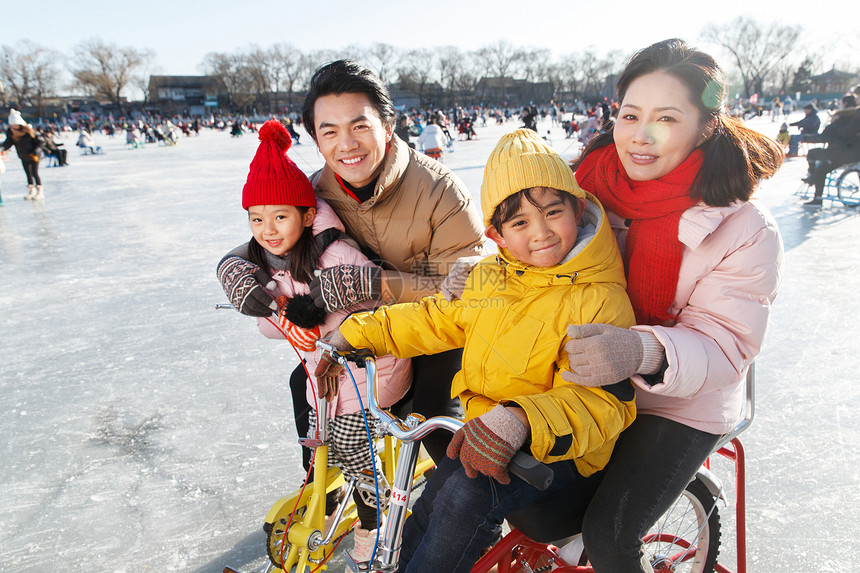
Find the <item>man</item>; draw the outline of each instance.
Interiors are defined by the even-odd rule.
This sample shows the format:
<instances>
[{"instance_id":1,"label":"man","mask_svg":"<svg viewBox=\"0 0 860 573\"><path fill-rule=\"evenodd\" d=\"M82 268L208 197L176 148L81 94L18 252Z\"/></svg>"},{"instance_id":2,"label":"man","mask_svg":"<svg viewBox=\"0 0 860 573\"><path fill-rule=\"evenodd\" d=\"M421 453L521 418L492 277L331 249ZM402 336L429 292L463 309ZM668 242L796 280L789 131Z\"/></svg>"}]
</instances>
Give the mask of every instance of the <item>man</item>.
<instances>
[{"instance_id":1,"label":"man","mask_svg":"<svg viewBox=\"0 0 860 573\"><path fill-rule=\"evenodd\" d=\"M812 149L808 152L807 157L810 171L804 181L815 186L815 193L813 198L804 204L812 206L821 206L827 174L842 165L860 160L860 110L857 106L856 96L848 94L841 98L841 109L834 113L831 123L825 128L821 134L815 137L814 141L827 143L827 147Z\"/></svg>"},{"instance_id":2,"label":"man","mask_svg":"<svg viewBox=\"0 0 860 573\"><path fill-rule=\"evenodd\" d=\"M385 303L416 301L439 291L451 267L460 257L485 256L488 252L484 242L481 216L461 180L443 165L409 148L406 142L394 136L395 111L387 88L371 70L353 61L339 60L323 66L313 75L303 109L304 126L325 158L325 166L310 177L318 197L328 203L344 223L347 232L383 270L345 265L322 270L310 286L317 304L330 312L372 299ZM412 409L426 416L458 414L459 406L450 396L451 379L460 368L461 349L413 359ZM268 316L277 308L268 292L254 274L260 269L248 261L245 244L228 254L218 265L218 277L232 303L242 313L254 316ZM298 433L306 436L307 420L304 372L300 365L290 378ZM435 461L443 457L451 436L446 432L434 432L422 442Z\"/></svg>"},{"instance_id":3,"label":"man","mask_svg":"<svg viewBox=\"0 0 860 573\"><path fill-rule=\"evenodd\" d=\"M802 133L790 136L788 157L796 157L798 154L798 146L801 141L808 141L809 137L817 135L820 127L820 119L817 114L817 108L812 104L806 104L804 107L805 116L796 122L791 123L788 125L798 127Z\"/></svg>"}]
</instances>

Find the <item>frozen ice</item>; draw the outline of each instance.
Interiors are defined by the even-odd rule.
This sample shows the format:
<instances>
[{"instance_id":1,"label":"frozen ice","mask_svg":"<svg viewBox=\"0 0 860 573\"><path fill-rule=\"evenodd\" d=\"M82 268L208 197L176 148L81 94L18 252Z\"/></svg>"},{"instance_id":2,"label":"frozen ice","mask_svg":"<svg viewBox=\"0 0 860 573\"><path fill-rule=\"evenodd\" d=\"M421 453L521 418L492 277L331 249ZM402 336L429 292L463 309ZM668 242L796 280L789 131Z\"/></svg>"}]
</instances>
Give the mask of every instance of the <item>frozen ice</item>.
<instances>
[{"instance_id":1,"label":"frozen ice","mask_svg":"<svg viewBox=\"0 0 860 573\"><path fill-rule=\"evenodd\" d=\"M0 568L7 571L36 572L67 570L221 572L226 564L244 571L258 571L266 564L262 521L272 503L297 487L303 475L287 385L297 357L286 344L260 336L253 319L213 307L226 300L214 272L222 254L251 236L239 199L257 138L205 130L199 137L183 138L178 146L126 149L123 137L95 136L105 155L78 156L72 135L66 136L70 167L41 169L46 202L24 202L25 176L13 154L1 179L4 205L0 210L0 431L5 441L0 469ZM780 224L786 247L785 275L763 352L758 359L757 418L743 438L748 455L748 557L763 570L788 570L800 554L826 556L828 570L855 570L860 456L858 322L856 293L860 292L860 218L857 210L827 201L822 209L806 209L795 195L807 165L802 158L792 159L758 192ZM499 136L518 125L478 127L478 140L457 142L443 160L461 177L478 203L483 165ZM308 174L324 163L308 136L289 153ZM539 129L564 156L571 157L579 150L547 121ZM720 556L734 567L732 503L725 507L726 540ZM714 466L732 495L734 487L730 467L718 461ZM775 136L778 124L760 117L749 124Z\"/></svg>"}]
</instances>

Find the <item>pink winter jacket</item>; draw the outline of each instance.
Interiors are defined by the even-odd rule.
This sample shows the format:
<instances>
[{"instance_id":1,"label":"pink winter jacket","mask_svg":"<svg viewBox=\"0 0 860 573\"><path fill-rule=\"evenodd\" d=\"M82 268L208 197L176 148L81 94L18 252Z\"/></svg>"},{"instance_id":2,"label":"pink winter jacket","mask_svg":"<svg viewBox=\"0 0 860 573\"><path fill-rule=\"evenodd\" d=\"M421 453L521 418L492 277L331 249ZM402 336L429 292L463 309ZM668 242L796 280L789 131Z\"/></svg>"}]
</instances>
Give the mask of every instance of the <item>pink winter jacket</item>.
<instances>
[{"instance_id":1,"label":"pink winter jacket","mask_svg":"<svg viewBox=\"0 0 860 573\"><path fill-rule=\"evenodd\" d=\"M683 213L679 226L679 239L684 246L677 289L671 311L680 314L675 326L634 326L636 330L651 331L664 347L668 365L661 383L651 386L640 376L632 377L637 389L636 404L639 413L658 415L713 434L722 434L731 430L739 420L743 408L745 376L750 365L761 349L771 307L780 283L783 263L783 245L775 222L766 208L755 200L748 202L736 202L727 207L710 207L700 202ZM623 252L627 228L623 220L610 212L610 221Z\"/></svg>"},{"instance_id":2,"label":"pink winter jacket","mask_svg":"<svg viewBox=\"0 0 860 573\"><path fill-rule=\"evenodd\" d=\"M378 395L381 407L392 406L405 394L411 383L412 375L411 360L386 356L377 358L379 388ZM343 264L366 266L374 265L359 250L349 243L339 240L332 243L320 257L319 268L326 268ZM345 370L340 377L338 394L329 405L328 412L329 417L357 412L361 409L349 374ZM269 270L277 284L275 296L285 295L289 297L299 294L308 294L310 290L307 284L294 281L289 272ZM318 199L317 213L312 228L315 235L329 228L336 228L343 231L344 227L329 205ZM374 309L376 305L372 300L346 310L341 310L331 314L320 328L323 337L339 326L351 312ZM274 324L268 318L257 318L259 331L269 338L285 339L285 335L277 326L277 317L272 317ZM352 364L350 368L361 393L362 404L367 408L366 381L364 370ZM312 378L320 356L320 351L302 353ZM307 392L308 403L315 408L315 383L308 383Z\"/></svg>"}]
</instances>

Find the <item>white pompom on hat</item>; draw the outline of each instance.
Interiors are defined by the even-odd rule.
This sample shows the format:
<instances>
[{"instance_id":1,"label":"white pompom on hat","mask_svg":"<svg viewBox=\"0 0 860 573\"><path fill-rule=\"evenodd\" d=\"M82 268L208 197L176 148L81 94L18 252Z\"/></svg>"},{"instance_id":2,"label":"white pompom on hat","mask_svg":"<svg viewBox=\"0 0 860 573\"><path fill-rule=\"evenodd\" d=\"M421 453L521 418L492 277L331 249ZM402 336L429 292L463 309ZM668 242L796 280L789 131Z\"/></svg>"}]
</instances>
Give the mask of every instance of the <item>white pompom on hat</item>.
<instances>
[{"instance_id":1,"label":"white pompom on hat","mask_svg":"<svg viewBox=\"0 0 860 573\"><path fill-rule=\"evenodd\" d=\"M8 122L10 126L15 125L19 125L26 126L27 122L23 118L20 112L14 109L10 108L9 119L8 117Z\"/></svg>"}]
</instances>

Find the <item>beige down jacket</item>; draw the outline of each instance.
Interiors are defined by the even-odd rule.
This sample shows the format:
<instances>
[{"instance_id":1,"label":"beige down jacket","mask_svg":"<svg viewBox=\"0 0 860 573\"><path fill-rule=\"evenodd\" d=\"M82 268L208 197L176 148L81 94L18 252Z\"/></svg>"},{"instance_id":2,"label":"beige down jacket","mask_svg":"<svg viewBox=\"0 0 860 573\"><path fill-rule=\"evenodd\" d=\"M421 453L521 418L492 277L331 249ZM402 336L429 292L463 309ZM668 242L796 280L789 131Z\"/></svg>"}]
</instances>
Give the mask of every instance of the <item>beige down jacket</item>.
<instances>
[{"instance_id":1,"label":"beige down jacket","mask_svg":"<svg viewBox=\"0 0 860 573\"><path fill-rule=\"evenodd\" d=\"M350 236L381 259L381 265L386 271L394 302L411 302L436 293L453 264L459 257L490 254L483 236L481 215L461 180L442 164L411 149L400 138L392 137L372 198L360 203L345 192L327 165L310 177L317 194L334 209Z\"/></svg>"}]
</instances>

